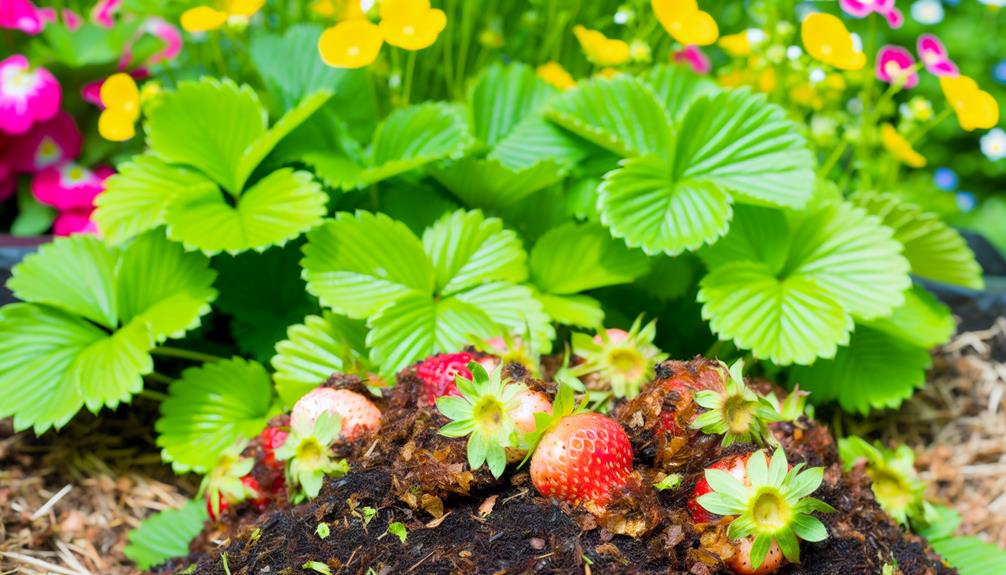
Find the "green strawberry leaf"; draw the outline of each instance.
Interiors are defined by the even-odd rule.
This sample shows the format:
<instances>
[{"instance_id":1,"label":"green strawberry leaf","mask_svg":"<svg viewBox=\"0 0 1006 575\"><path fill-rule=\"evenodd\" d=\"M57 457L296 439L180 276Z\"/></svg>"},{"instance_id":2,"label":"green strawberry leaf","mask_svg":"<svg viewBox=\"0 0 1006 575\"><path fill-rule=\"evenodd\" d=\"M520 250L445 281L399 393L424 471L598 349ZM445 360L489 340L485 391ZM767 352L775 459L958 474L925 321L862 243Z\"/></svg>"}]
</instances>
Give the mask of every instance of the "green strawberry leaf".
<instances>
[{"instance_id":1,"label":"green strawberry leaf","mask_svg":"<svg viewBox=\"0 0 1006 575\"><path fill-rule=\"evenodd\" d=\"M551 100L546 111L547 117L560 126L582 138L623 157L628 157L647 154L665 154L670 150L671 138L670 118L650 86L641 80L627 75L621 75L611 79L595 78L581 83L576 87Z\"/></svg>"},{"instance_id":2,"label":"green strawberry leaf","mask_svg":"<svg viewBox=\"0 0 1006 575\"><path fill-rule=\"evenodd\" d=\"M449 295L468 288L489 282L500 281L517 283L527 278L526 254L519 238L513 231L503 229L503 222L497 218L487 218L479 211L459 210L444 216L425 231L422 238L424 252L432 263L436 278L435 292L444 295Z\"/></svg>"},{"instance_id":3,"label":"green strawberry leaf","mask_svg":"<svg viewBox=\"0 0 1006 575\"><path fill-rule=\"evenodd\" d=\"M385 215L359 211L355 214L340 213L332 220L310 232L304 250L303 268L308 291L320 299L322 305L342 314L358 319L369 317L389 303L409 294L432 294L436 279L434 269L427 258L421 241L403 224Z\"/></svg>"},{"instance_id":4,"label":"green strawberry leaf","mask_svg":"<svg viewBox=\"0 0 1006 575\"><path fill-rule=\"evenodd\" d=\"M220 255L213 262L219 273L215 286L221 291L216 303L217 307L232 317L230 328L240 350L253 355L262 362L268 361L275 353L275 344L286 337L287 327L300 322L304 317L318 309L317 301L306 292L306 284L300 275L300 242L292 242L283 247L273 247L261 254L248 252L236 256Z\"/></svg>"},{"instance_id":5,"label":"green strawberry leaf","mask_svg":"<svg viewBox=\"0 0 1006 575\"><path fill-rule=\"evenodd\" d=\"M594 298L584 295L558 295L547 293L537 293L536 297L541 304L546 314L559 324L579 326L589 328L598 328L602 325L605 315L600 303Z\"/></svg>"},{"instance_id":6,"label":"green strawberry leaf","mask_svg":"<svg viewBox=\"0 0 1006 575\"><path fill-rule=\"evenodd\" d=\"M262 430L272 413L272 388L268 373L259 363L238 358L234 358L184 370L180 379L170 385L167 399L161 405L161 417L156 421L157 445L162 448L162 459L170 463L177 474L192 471L205 473L216 463L220 455L240 441L252 438Z\"/></svg>"},{"instance_id":7,"label":"green strawberry leaf","mask_svg":"<svg viewBox=\"0 0 1006 575\"><path fill-rule=\"evenodd\" d=\"M895 408L925 384L925 370L932 364L928 351L900 338L863 325L856 325L855 330L846 346L839 348L833 359L818 359L812 365L795 367L792 372L792 381L799 384L801 388L811 392L810 399L816 403L835 401L846 411L866 414L872 409Z\"/></svg>"},{"instance_id":8,"label":"green strawberry leaf","mask_svg":"<svg viewBox=\"0 0 1006 575\"><path fill-rule=\"evenodd\" d=\"M713 244L702 248L698 253L703 262L711 269L737 261L757 261L766 263L774 271L781 271L787 256L791 239L790 226L783 212L776 209L745 205L736 205L734 215L728 234Z\"/></svg>"},{"instance_id":9,"label":"green strawberry leaf","mask_svg":"<svg viewBox=\"0 0 1006 575\"><path fill-rule=\"evenodd\" d=\"M483 70L473 87L468 98L472 129L477 139L486 146L493 147L513 130L514 126L531 113L541 108L544 103L556 90L537 76L533 68L523 63L516 62L507 65L493 64Z\"/></svg>"},{"instance_id":10,"label":"green strawberry leaf","mask_svg":"<svg viewBox=\"0 0 1006 575\"><path fill-rule=\"evenodd\" d=\"M123 550L124 554L142 570L148 570L171 559L186 557L189 553L189 544L202 530L208 515L204 504L197 500L189 500L181 509L169 509L155 513L142 521L139 526L128 532L128 543Z\"/></svg>"},{"instance_id":11,"label":"green strawberry leaf","mask_svg":"<svg viewBox=\"0 0 1006 575\"><path fill-rule=\"evenodd\" d=\"M405 181L405 179L396 179L382 184L380 192L380 211L405 224L417 235L421 235L424 230L446 214L460 208L460 204L443 191L427 181L421 183Z\"/></svg>"},{"instance_id":12,"label":"green strawberry leaf","mask_svg":"<svg viewBox=\"0 0 1006 575\"><path fill-rule=\"evenodd\" d=\"M668 64L660 64L649 69L641 78L650 86L673 120L680 120L691 104L699 97L705 94L719 92L720 90L715 82L707 76L700 75L693 72L685 66Z\"/></svg>"},{"instance_id":13,"label":"green strawberry leaf","mask_svg":"<svg viewBox=\"0 0 1006 575\"><path fill-rule=\"evenodd\" d=\"M147 115L146 130L149 145L157 155L168 162L192 167L207 175L235 197L240 196L243 183L240 173L240 163L247 149L266 132L267 116L254 90L249 86L239 86L229 79L220 80L205 78L199 81L182 81L177 90L166 93L155 109Z\"/></svg>"},{"instance_id":14,"label":"green strawberry leaf","mask_svg":"<svg viewBox=\"0 0 1006 575\"><path fill-rule=\"evenodd\" d=\"M193 191L197 194L217 189L216 185L200 173L180 166L173 166L148 153L136 156L119 168L119 172L107 180L105 191L95 199L96 208L93 218L106 241L113 244L118 244L147 231L165 224L165 214L168 207L177 196Z\"/></svg>"},{"instance_id":15,"label":"green strawberry leaf","mask_svg":"<svg viewBox=\"0 0 1006 575\"><path fill-rule=\"evenodd\" d=\"M372 363L381 366L382 374L392 374L418 360L438 352L459 350L465 345L476 339L486 339L500 334L498 327L488 315L475 306L452 297L436 301L429 296L414 294L399 298L395 303L385 307L370 320L366 344L371 349L370 356Z\"/></svg>"},{"instance_id":16,"label":"green strawberry leaf","mask_svg":"<svg viewBox=\"0 0 1006 575\"><path fill-rule=\"evenodd\" d=\"M282 244L320 224L325 213L328 197L307 172L284 168L271 173L260 180L238 198L234 206L219 189L202 189L182 194L173 201L167 210L168 237L183 243L190 249L198 249L209 255L224 251L233 254L252 249L262 251L273 245Z\"/></svg>"},{"instance_id":17,"label":"green strawberry leaf","mask_svg":"<svg viewBox=\"0 0 1006 575\"><path fill-rule=\"evenodd\" d=\"M598 203L602 223L609 228L612 236L623 239L628 246L640 248L649 255L663 253L674 255L714 242L727 231L733 214L732 197L716 184L707 181L691 180L672 181L670 165L654 155L624 159L620 168L607 174L599 190Z\"/></svg>"},{"instance_id":18,"label":"green strawberry leaf","mask_svg":"<svg viewBox=\"0 0 1006 575\"><path fill-rule=\"evenodd\" d=\"M649 260L641 251L628 248L622 243L614 240L601 225L594 223L577 224L571 222L551 230L537 241L531 251L529 263L532 282L544 293L566 295L607 286L629 283L648 272Z\"/></svg>"},{"instance_id":19,"label":"green strawberry leaf","mask_svg":"<svg viewBox=\"0 0 1006 575\"><path fill-rule=\"evenodd\" d=\"M868 321L861 322L872 328L900 338L917 346L928 349L948 342L956 330L956 324L950 309L922 287L916 285L905 292L905 303L894 310L891 315Z\"/></svg>"},{"instance_id":20,"label":"green strawberry leaf","mask_svg":"<svg viewBox=\"0 0 1006 575\"><path fill-rule=\"evenodd\" d=\"M738 202L795 208L802 208L811 197L815 188L814 159L798 126L787 118L783 108L767 102L763 96L751 94L748 90L731 90L703 95L693 102L677 127L670 164L674 181L686 180L708 182L730 192Z\"/></svg>"},{"instance_id":21,"label":"green strawberry leaf","mask_svg":"<svg viewBox=\"0 0 1006 575\"><path fill-rule=\"evenodd\" d=\"M275 370L274 377L276 390L284 406L291 406L301 397L325 381L335 372L354 373L359 367L370 370L366 345L367 330L364 322L325 312L321 317L313 315L306 317L303 323L288 327L286 338L275 345L276 353L270 362Z\"/></svg>"},{"instance_id":22,"label":"green strawberry leaf","mask_svg":"<svg viewBox=\"0 0 1006 575\"><path fill-rule=\"evenodd\" d=\"M509 134L497 143L487 156L488 160L495 160L507 168L517 171L528 169L543 161L555 163L561 167L564 173L577 164L588 155L593 145L573 135L546 119L542 113L535 113L528 116L511 129Z\"/></svg>"},{"instance_id":23,"label":"green strawberry leaf","mask_svg":"<svg viewBox=\"0 0 1006 575\"><path fill-rule=\"evenodd\" d=\"M903 201L894 195L870 192L853 194L851 201L882 220L883 224L894 230L894 238L903 245L905 258L910 262L912 274L926 279L980 290L984 288L982 270L963 237L940 219L938 215L924 211L917 206Z\"/></svg>"},{"instance_id":24,"label":"green strawberry leaf","mask_svg":"<svg viewBox=\"0 0 1006 575\"><path fill-rule=\"evenodd\" d=\"M961 575L987 575L995 573L1006 573L1006 550L990 543L985 542L975 537L968 537L960 536L930 542L936 552L940 554L950 565L958 570Z\"/></svg>"},{"instance_id":25,"label":"green strawberry leaf","mask_svg":"<svg viewBox=\"0 0 1006 575\"><path fill-rule=\"evenodd\" d=\"M473 305L486 314L497 324L507 328L508 332L521 334L529 332L536 350L547 354L551 349L551 342L556 335L549 316L543 309L534 292L530 287L502 282L495 282L481 285L460 293L454 296L459 300Z\"/></svg>"},{"instance_id":26,"label":"green strawberry leaf","mask_svg":"<svg viewBox=\"0 0 1006 575\"><path fill-rule=\"evenodd\" d=\"M526 169L514 170L502 165L499 161L472 157L467 157L432 168L430 174L468 207L496 210L502 209L562 180L564 173L558 164L550 160L538 161Z\"/></svg>"},{"instance_id":27,"label":"green strawberry leaf","mask_svg":"<svg viewBox=\"0 0 1006 575\"><path fill-rule=\"evenodd\" d=\"M755 357L768 359L778 364L807 364L819 357L834 357L838 346L847 343L852 320L848 312L812 279L796 275L780 278L763 262L736 262L713 269L700 283L698 302L703 303L702 316L710 322L711 329L723 339L733 339L740 348L751 350Z\"/></svg>"}]
</instances>

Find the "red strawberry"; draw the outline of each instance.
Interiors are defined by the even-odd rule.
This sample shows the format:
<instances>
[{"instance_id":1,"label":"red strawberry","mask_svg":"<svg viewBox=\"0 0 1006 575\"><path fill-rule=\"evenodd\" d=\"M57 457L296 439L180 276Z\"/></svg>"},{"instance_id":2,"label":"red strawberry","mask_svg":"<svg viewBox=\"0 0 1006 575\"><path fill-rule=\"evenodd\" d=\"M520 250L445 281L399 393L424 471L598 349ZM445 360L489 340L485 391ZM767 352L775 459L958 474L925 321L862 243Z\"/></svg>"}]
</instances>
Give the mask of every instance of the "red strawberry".
<instances>
[{"instance_id":1,"label":"red strawberry","mask_svg":"<svg viewBox=\"0 0 1006 575\"><path fill-rule=\"evenodd\" d=\"M552 413L552 404L548 397L540 391L526 390L517 395L520 405L518 409L511 412L510 413L519 432L527 434L535 431L535 414L541 412Z\"/></svg>"},{"instance_id":2,"label":"red strawberry","mask_svg":"<svg viewBox=\"0 0 1006 575\"><path fill-rule=\"evenodd\" d=\"M589 502L603 508L610 500L613 491L624 484L632 468L633 453L628 436L617 421L597 413L586 412L565 417L543 436L532 457L530 471L533 484L543 496L556 498L573 505Z\"/></svg>"},{"instance_id":3,"label":"red strawberry","mask_svg":"<svg viewBox=\"0 0 1006 575\"><path fill-rule=\"evenodd\" d=\"M207 491L206 496L206 506L209 516L214 520L218 520L230 506L232 502L227 499L219 490L213 489ZM250 475L246 475L240 478L240 482L252 493L254 494L252 502L260 511L265 509L268 500L260 485L256 479ZM214 514L213 509L213 499L215 496L218 501L218 506L219 514Z\"/></svg>"},{"instance_id":4,"label":"red strawberry","mask_svg":"<svg viewBox=\"0 0 1006 575\"><path fill-rule=\"evenodd\" d=\"M716 362L694 362L678 367L670 377L660 380L655 384L660 387L660 391L666 394L676 394L670 397L675 398L672 405L665 404L664 410L660 414L659 430L674 436L682 436L685 432L682 423L686 426L699 415L697 411L692 412L687 422L679 423L677 413L678 409L683 409L690 404L695 392L706 390L723 391L723 373ZM683 362L672 362L679 365Z\"/></svg>"},{"instance_id":5,"label":"red strawberry","mask_svg":"<svg viewBox=\"0 0 1006 575\"><path fill-rule=\"evenodd\" d=\"M752 568L751 553L754 538L747 537L733 542L735 553L725 562L735 575L766 575L775 571L782 565L784 557L777 543L773 541L761 565L756 569Z\"/></svg>"},{"instance_id":6,"label":"red strawberry","mask_svg":"<svg viewBox=\"0 0 1006 575\"><path fill-rule=\"evenodd\" d=\"M700 505L697 500L701 496L713 491L706 478L702 477L697 483L687 503L688 508L695 523L708 523L713 521L716 517ZM732 456L722 459L711 465L708 469L717 469L726 471L743 483L748 484L746 466L751 454Z\"/></svg>"},{"instance_id":7,"label":"red strawberry","mask_svg":"<svg viewBox=\"0 0 1006 575\"><path fill-rule=\"evenodd\" d=\"M473 356L466 352L450 354L441 354L429 357L419 364L417 368L417 374L423 383L421 395L418 400L421 406L433 406L437 398L446 395L460 395L455 385L455 376L459 374L464 377L470 379L471 374L467 367L468 363L473 360Z\"/></svg>"},{"instance_id":8,"label":"red strawberry","mask_svg":"<svg viewBox=\"0 0 1006 575\"><path fill-rule=\"evenodd\" d=\"M353 391L321 387L315 389L297 401L291 413L291 427L304 426L310 428L321 413L326 412L342 417L340 438L351 441L380 429L381 419L381 411L366 397Z\"/></svg>"},{"instance_id":9,"label":"red strawberry","mask_svg":"<svg viewBox=\"0 0 1006 575\"><path fill-rule=\"evenodd\" d=\"M288 435L288 432L276 427L267 427L260 435L260 441L262 446L263 454L262 463L267 466L273 469L283 469L284 465L283 462L277 461L275 457L274 451L284 443Z\"/></svg>"}]
</instances>

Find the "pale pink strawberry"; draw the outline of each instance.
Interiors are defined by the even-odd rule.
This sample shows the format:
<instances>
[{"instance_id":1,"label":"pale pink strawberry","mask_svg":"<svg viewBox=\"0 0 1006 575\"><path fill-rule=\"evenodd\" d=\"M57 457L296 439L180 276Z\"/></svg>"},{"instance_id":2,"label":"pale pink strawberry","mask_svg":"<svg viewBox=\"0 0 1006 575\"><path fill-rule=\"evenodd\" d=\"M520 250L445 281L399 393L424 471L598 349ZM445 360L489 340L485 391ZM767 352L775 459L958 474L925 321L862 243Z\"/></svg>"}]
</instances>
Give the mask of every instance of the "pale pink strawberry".
<instances>
[{"instance_id":1,"label":"pale pink strawberry","mask_svg":"<svg viewBox=\"0 0 1006 575\"><path fill-rule=\"evenodd\" d=\"M296 428L303 426L304 429L311 429L319 416L326 411L341 418L340 438L349 442L374 432L381 427L381 411L366 397L353 391L320 387L313 390L298 400L294 406L291 415L291 427Z\"/></svg>"},{"instance_id":2,"label":"pale pink strawberry","mask_svg":"<svg viewBox=\"0 0 1006 575\"><path fill-rule=\"evenodd\" d=\"M519 409L509 412L512 418L518 431L527 434L535 432L535 413L552 413L552 404L548 397L543 393L539 391L529 390L525 390L518 395L518 400L520 403Z\"/></svg>"}]
</instances>

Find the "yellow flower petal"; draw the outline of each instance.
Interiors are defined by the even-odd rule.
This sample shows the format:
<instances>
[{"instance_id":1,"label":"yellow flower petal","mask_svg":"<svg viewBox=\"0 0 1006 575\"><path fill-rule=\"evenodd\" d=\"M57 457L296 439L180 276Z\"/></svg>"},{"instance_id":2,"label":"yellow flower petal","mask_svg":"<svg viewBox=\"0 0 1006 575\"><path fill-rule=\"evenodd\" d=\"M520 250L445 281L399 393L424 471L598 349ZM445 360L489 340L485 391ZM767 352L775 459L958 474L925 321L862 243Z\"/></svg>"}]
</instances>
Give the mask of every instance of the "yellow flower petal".
<instances>
[{"instance_id":1,"label":"yellow flower petal","mask_svg":"<svg viewBox=\"0 0 1006 575\"><path fill-rule=\"evenodd\" d=\"M140 99L138 87L132 77L125 73L116 73L106 79L102 84L99 95L102 104L108 109L114 110L132 118L133 122L140 114Z\"/></svg>"},{"instance_id":2,"label":"yellow flower petal","mask_svg":"<svg viewBox=\"0 0 1006 575\"><path fill-rule=\"evenodd\" d=\"M909 166L915 168L920 168L925 166L927 162L926 158L917 152L911 145L891 124L886 123L881 126L881 140L883 145L895 158Z\"/></svg>"},{"instance_id":3,"label":"yellow flower petal","mask_svg":"<svg viewBox=\"0 0 1006 575\"><path fill-rule=\"evenodd\" d=\"M998 123L999 117L998 103L988 92L981 90L973 79L963 75L953 77L940 77L940 84L945 96L957 115L958 121L962 129L969 131L976 129L990 129Z\"/></svg>"},{"instance_id":4,"label":"yellow flower petal","mask_svg":"<svg viewBox=\"0 0 1006 575\"><path fill-rule=\"evenodd\" d=\"M412 51L421 50L432 45L446 26L447 21L445 13L438 9L430 9L418 14L409 11L403 15L396 15L383 18L379 24L381 33L385 41L394 46ZM393 0L397 4L403 0ZM384 7L382 3L382 13L384 13Z\"/></svg>"},{"instance_id":5,"label":"yellow flower petal","mask_svg":"<svg viewBox=\"0 0 1006 575\"><path fill-rule=\"evenodd\" d=\"M805 18L801 25L801 37L805 48L810 56L817 60L843 70L857 70L862 68L866 62L865 54L854 50L852 37L840 19L833 15L822 13L812 13Z\"/></svg>"},{"instance_id":6,"label":"yellow flower petal","mask_svg":"<svg viewBox=\"0 0 1006 575\"><path fill-rule=\"evenodd\" d=\"M220 28L227 22L229 16L226 12L220 11L207 6L198 6L185 11L181 16L180 21L181 25L186 31L193 32L203 32Z\"/></svg>"},{"instance_id":7,"label":"yellow flower petal","mask_svg":"<svg viewBox=\"0 0 1006 575\"><path fill-rule=\"evenodd\" d=\"M318 47L322 59L327 65L338 68L360 68L368 65L376 60L383 42L378 26L365 19L355 19L342 22L324 31L319 40Z\"/></svg>"},{"instance_id":8,"label":"yellow flower petal","mask_svg":"<svg viewBox=\"0 0 1006 575\"><path fill-rule=\"evenodd\" d=\"M536 70L537 75L545 81L555 87L561 90L569 89L575 87L576 83L574 79L558 62L551 61L538 67Z\"/></svg>"},{"instance_id":9,"label":"yellow flower petal","mask_svg":"<svg viewBox=\"0 0 1006 575\"><path fill-rule=\"evenodd\" d=\"M381 0L379 15L382 20L386 19L409 20L418 19L431 10L431 5L429 0Z\"/></svg>"},{"instance_id":10,"label":"yellow flower petal","mask_svg":"<svg viewBox=\"0 0 1006 575\"><path fill-rule=\"evenodd\" d=\"M621 40L607 38L602 32L588 29L579 25L574 27L573 31L587 59L594 64L600 66L615 66L623 64L629 60L631 55L629 45Z\"/></svg>"},{"instance_id":11,"label":"yellow flower petal","mask_svg":"<svg viewBox=\"0 0 1006 575\"><path fill-rule=\"evenodd\" d=\"M265 3L265 0L230 0L227 12L232 16L251 17L259 11Z\"/></svg>"},{"instance_id":12,"label":"yellow flower petal","mask_svg":"<svg viewBox=\"0 0 1006 575\"><path fill-rule=\"evenodd\" d=\"M98 126L98 130L100 135L107 140L118 142L129 140L135 135L135 123L136 117L122 110L109 108L103 111L99 117Z\"/></svg>"},{"instance_id":13,"label":"yellow flower petal","mask_svg":"<svg viewBox=\"0 0 1006 575\"><path fill-rule=\"evenodd\" d=\"M651 0L652 9L658 20L667 33L680 43L687 45L705 46L715 42L719 33L717 24L710 14L699 9L695 0Z\"/></svg>"},{"instance_id":14,"label":"yellow flower petal","mask_svg":"<svg viewBox=\"0 0 1006 575\"><path fill-rule=\"evenodd\" d=\"M718 44L725 51L732 56L737 57L741 57L749 55L751 51L751 45L746 31L720 37Z\"/></svg>"}]
</instances>

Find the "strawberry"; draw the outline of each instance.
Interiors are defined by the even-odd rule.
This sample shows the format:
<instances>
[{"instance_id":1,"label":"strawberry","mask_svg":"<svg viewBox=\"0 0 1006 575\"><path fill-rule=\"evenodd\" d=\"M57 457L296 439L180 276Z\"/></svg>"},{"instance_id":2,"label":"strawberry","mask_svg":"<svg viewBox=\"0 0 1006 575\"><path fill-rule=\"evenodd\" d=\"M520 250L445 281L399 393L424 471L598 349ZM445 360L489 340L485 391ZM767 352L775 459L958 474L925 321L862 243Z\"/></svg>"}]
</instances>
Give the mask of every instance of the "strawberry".
<instances>
[{"instance_id":1,"label":"strawberry","mask_svg":"<svg viewBox=\"0 0 1006 575\"><path fill-rule=\"evenodd\" d=\"M700 496L710 493L712 489L706 478L702 477L697 483L687 504L693 520L696 524L713 522L716 517L701 506L697 500ZM750 454L732 456L719 460L707 469L717 469L726 471L743 483L748 485L746 467Z\"/></svg>"},{"instance_id":2,"label":"strawberry","mask_svg":"<svg viewBox=\"0 0 1006 575\"><path fill-rule=\"evenodd\" d=\"M535 413L552 413L552 404L548 397L543 393L539 391L529 390L525 390L516 397L520 403L518 409L510 412L512 418L518 431L525 434L531 433L535 431Z\"/></svg>"},{"instance_id":3,"label":"strawberry","mask_svg":"<svg viewBox=\"0 0 1006 575\"><path fill-rule=\"evenodd\" d=\"M284 466L281 462L277 461L275 457L274 451L284 443L288 435L288 432L276 427L268 427L260 433L260 440L263 452L262 463L267 466L275 470L282 470Z\"/></svg>"},{"instance_id":4,"label":"strawberry","mask_svg":"<svg viewBox=\"0 0 1006 575\"><path fill-rule=\"evenodd\" d=\"M606 335L609 342L616 345L620 344L629 339L630 333L624 330L616 328L610 328L605 330ZM603 345L604 341L601 335L597 334L593 339L596 344Z\"/></svg>"},{"instance_id":5,"label":"strawberry","mask_svg":"<svg viewBox=\"0 0 1006 575\"><path fill-rule=\"evenodd\" d=\"M625 484L632 467L633 453L628 436L617 421L595 412L584 412L564 417L542 436L531 458L530 474L535 487L544 497L554 497L572 505L591 503L602 508L610 501L613 490Z\"/></svg>"},{"instance_id":6,"label":"strawberry","mask_svg":"<svg viewBox=\"0 0 1006 575\"><path fill-rule=\"evenodd\" d=\"M229 501L228 497L219 490L212 489L207 491L205 495L207 511L212 520L219 520L232 503L238 503L241 501ZM253 497L252 502L260 511L265 509L268 500L257 480L250 475L246 475L240 478L240 483L245 487L245 494L249 494ZM217 501L217 505L218 513L214 513L214 497Z\"/></svg>"},{"instance_id":7,"label":"strawberry","mask_svg":"<svg viewBox=\"0 0 1006 575\"><path fill-rule=\"evenodd\" d=\"M416 371L423 384L419 404L423 406L431 406L435 404L437 398L446 395L456 396L460 395L455 384L455 376L460 375L470 380L472 374L466 365L473 360L473 356L465 351L452 354L441 354L429 357L419 364Z\"/></svg>"},{"instance_id":8,"label":"strawberry","mask_svg":"<svg viewBox=\"0 0 1006 575\"><path fill-rule=\"evenodd\" d=\"M326 411L341 418L341 427L340 436L347 441L352 441L379 429L381 424L381 411L366 397L350 390L320 387L313 390L297 401L291 413L291 426L296 427L301 424L310 429L320 414Z\"/></svg>"},{"instance_id":9,"label":"strawberry","mask_svg":"<svg viewBox=\"0 0 1006 575\"><path fill-rule=\"evenodd\" d=\"M751 536L733 541L734 554L726 561L726 565L737 575L766 575L775 571L782 565L784 556L778 544L773 541L763 561L756 569L753 565L751 555L754 540Z\"/></svg>"}]
</instances>

